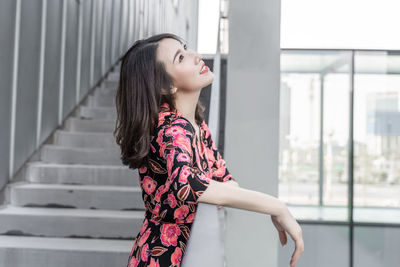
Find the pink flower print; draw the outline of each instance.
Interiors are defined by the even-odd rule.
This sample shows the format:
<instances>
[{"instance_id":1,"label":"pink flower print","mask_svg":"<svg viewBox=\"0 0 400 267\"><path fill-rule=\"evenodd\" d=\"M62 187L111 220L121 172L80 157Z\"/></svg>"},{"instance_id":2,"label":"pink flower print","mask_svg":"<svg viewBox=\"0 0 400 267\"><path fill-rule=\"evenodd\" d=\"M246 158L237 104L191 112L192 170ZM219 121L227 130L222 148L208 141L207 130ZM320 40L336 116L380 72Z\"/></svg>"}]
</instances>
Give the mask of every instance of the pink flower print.
<instances>
[{"instance_id":1,"label":"pink flower print","mask_svg":"<svg viewBox=\"0 0 400 267\"><path fill-rule=\"evenodd\" d=\"M201 124L202 129L203 128L205 134L204 138L205 137L207 140L210 134L209 128L208 127L204 120L203 120Z\"/></svg>"},{"instance_id":2,"label":"pink flower print","mask_svg":"<svg viewBox=\"0 0 400 267\"><path fill-rule=\"evenodd\" d=\"M148 258L149 254L150 256L151 250L149 250L149 246L150 245L146 244L142 247L141 254L141 259L143 262L147 262Z\"/></svg>"},{"instance_id":3,"label":"pink flower print","mask_svg":"<svg viewBox=\"0 0 400 267\"><path fill-rule=\"evenodd\" d=\"M129 263L128 267L137 267L139 262L138 258L137 260L134 256L132 256L129 261Z\"/></svg>"},{"instance_id":4,"label":"pink flower print","mask_svg":"<svg viewBox=\"0 0 400 267\"><path fill-rule=\"evenodd\" d=\"M160 210L161 205L159 204L161 203L157 203L155 206L154 210L153 208L153 213L156 214L158 214Z\"/></svg>"},{"instance_id":5,"label":"pink flower print","mask_svg":"<svg viewBox=\"0 0 400 267\"><path fill-rule=\"evenodd\" d=\"M184 135L185 133L186 135L186 130L182 129L182 127L177 125L174 125L170 127L165 130L165 134L168 136L176 136L180 134Z\"/></svg>"},{"instance_id":6,"label":"pink flower print","mask_svg":"<svg viewBox=\"0 0 400 267\"><path fill-rule=\"evenodd\" d=\"M182 166L178 181L182 184L187 184L187 179L189 175L192 175L192 173L190 169L190 167L185 165L186 166Z\"/></svg>"},{"instance_id":7,"label":"pink flower print","mask_svg":"<svg viewBox=\"0 0 400 267\"><path fill-rule=\"evenodd\" d=\"M195 218L196 213L192 213L188 216L187 217L185 220L185 223L193 223Z\"/></svg>"},{"instance_id":8,"label":"pink flower print","mask_svg":"<svg viewBox=\"0 0 400 267\"><path fill-rule=\"evenodd\" d=\"M182 258L182 252L180 248L178 247L177 247L171 256L171 262L173 265L174 266L179 266L181 262Z\"/></svg>"},{"instance_id":9,"label":"pink flower print","mask_svg":"<svg viewBox=\"0 0 400 267\"><path fill-rule=\"evenodd\" d=\"M190 157L186 154L180 153L179 155L178 153L177 159L178 161L183 162L191 163L191 161Z\"/></svg>"},{"instance_id":10,"label":"pink flower print","mask_svg":"<svg viewBox=\"0 0 400 267\"><path fill-rule=\"evenodd\" d=\"M174 213L174 218L177 219L182 219L186 218L187 214L188 216L189 210L189 209L187 205L185 205L181 206L182 207L176 209Z\"/></svg>"},{"instance_id":11,"label":"pink flower print","mask_svg":"<svg viewBox=\"0 0 400 267\"><path fill-rule=\"evenodd\" d=\"M148 225L148 220L146 217L145 219L142 226L140 230L140 235L142 235L146 229Z\"/></svg>"},{"instance_id":12,"label":"pink flower print","mask_svg":"<svg viewBox=\"0 0 400 267\"><path fill-rule=\"evenodd\" d=\"M139 248L141 245L142 247L144 243L145 243L149 236L151 232L151 228L148 228L142 236L141 236L139 241L138 244Z\"/></svg>"},{"instance_id":13,"label":"pink flower print","mask_svg":"<svg viewBox=\"0 0 400 267\"><path fill-rule=\"evenodd\" d=\"M216 160L214 156L214 152L210 149L207 148L206 150L206 154L209 161L211 161L212 164L215 160Z\"/></svg>"},{"instance_id":14,"label":"pink flower print","mask_svg":"<svg viewBox=\"0 0 400 267\"><path fill-rule=\"evenodd\" d=\"M159 202L161 198L161 197L164 193L168 191L168 187L165 186L167 185L162 185L159 187L158 188L155 195L154 201L155 201Z\"/></svg>"},{"instance_id":15,"label":"pink flower print","mask_svg":"<svg viewBox=\"0 0 400 267\"><path fill-rule=\"evenodd\" d=\"M225 182L229 180L229 179L233 179L233 178L231 174L226 175L223 179L223 182Z\"/></svg>"},{"instance_id":16,"label":"pink flower print","mask_svg":"<svg viewBox=\"0 0 400 267\"><path fill-rule=\"evenodd\" d=\"M167 155L166 163L168 172L168 176L170 176L171 175L171 171L173 167L174 159L175 148L170 151L172 152Z\"/></svg>"},{"instance_id":17,"label":"pink flower print","mask_svg":"<svg viewBox=\"0 0 400 267\"><path fill-rule=\"evenodd\" d=\"M149 194L153 193L156 187L157 183L157 182L152 179L151 177L147 176L145 176L142 182L142 186L144 190L147 194Z\"/></svg>"},{"instance_id":18,"label":"pink flower print","mask_svg":"<svg viewBox=\"0 0 400 267\"><path fill-rule=\"evenodd\" d=\"M176 204L177 206L177 201L174 195L172 194L168 194L168 202L171 208L175 208Z\"/></svg>"},{"instance_id":19,"label":"pink flower print","mask_svg":"<svg viewBox=\"0 0 400 267\"><path fill-rule=\"evenodd\" d=\"M201 180L209 182L210 180L210 178L205 175L201 174L198 174L198 178Z\"/></svg>"},{"instance_id":20,"label":"pink flower print","mask_svg":"<svg viewBox=\"0 0 400 267\"><path fill-rule=\"evenodd\" d=\"M156 151L156 148L151 144L150 143L150 147L153 153L157 152Z\"/></svg>"},{"instance_id":21,"label":"pink flower print","mask_svg":"<svg viewBox=\"0 0 400 267\"><path fill-rule=\"evenodd\" d=\"M160 239L163 245L168 246L172 246L170 245L176 246L177 244L177 239L178 237L181 233L180 229L178 225L173 223L166 223L162 225L161 230L161 234Z\"/></svg>"},{"instance_id":22,"label":"pink flower print","mask_svg":"<svg viewBox=\"0 0 400 267\"><path fill-rule=\"evenodd\" d=\"M145 166L139 168L139 173L146 173L147 171L147 167Z\"/></svg>"},{"instance_id":23,"label":"pink flower print","mask_svg":"<svg viewBox=\"0 0 400 267\"><path fill-rule=\"evenodd\" d=\"M133 245L131 249L130 255L129 256L131 257L133 253L133 252L135 249L137 244L138 238L136 237Z\"/></svg>"},{"instance_id":24,"label":"pink flower print","mask_svg":"<svg viewBox=\"0 0 400 267\"><path fill-rule=\"evenodd\" d=\"M173 145L179 147L184 151L188 153L189 153L190 156L192 156L192 152L190 139L184 136L180 135L175 135L173 139Z\"/></svg>"},{"instance_id":25,"label":"pink flower print","mask_svg":"<svg viewBox=\"0 0 400 267\"><path fill-rule=\"evenodd\" d=\"M160 153L159 151L161 157L164 157L166 146L167 144L163 142L163 143L160 144L160 151L159 149Z\"/></svg>"},{"instance_id":26,"label":"pink flower print","mask_svg":"<svg viewBox=\"0 0 400 267\"><path fill-rule=\"evenodd\" d=\"M217 168L217 169L214 170L213 175L217 177L222 177L225 173L226 172L225 167L226 166L224 161L222 160L218 160L220 161L216 161L215 164Z\"/></svg>"},{"instance_id":27,"label":"pink flower print","mask_svg":"<svg viewBox=\"0 0 400 267\"><path fill-rule=\"evenodd\" d=\"M163 139L164 132L162 131L158 131L158 133L156 141L159 146L161 143L162 143Z\"/></svg>"},{"instance_id":28,"label":"pink flower print","mask_svg":"<svg viewBox=\"0 0 400 267\"><path fill-rule=\"evenodd\" d=\"M158 258L156 261L154 258L151 258L150 265L149 263L148 267L160 267Z\"/></svg>"}]
</instances>

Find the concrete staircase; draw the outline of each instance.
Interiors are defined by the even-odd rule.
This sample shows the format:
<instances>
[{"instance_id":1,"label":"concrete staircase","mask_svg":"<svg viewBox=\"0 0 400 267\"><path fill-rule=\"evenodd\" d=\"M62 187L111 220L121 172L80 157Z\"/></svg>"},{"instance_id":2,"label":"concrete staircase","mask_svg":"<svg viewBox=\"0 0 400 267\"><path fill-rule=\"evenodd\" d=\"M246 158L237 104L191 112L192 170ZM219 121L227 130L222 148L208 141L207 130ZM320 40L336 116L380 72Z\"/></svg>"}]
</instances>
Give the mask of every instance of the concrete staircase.
<instances>
[{"instance_id":1,"label":"concrete staircase","mask_svg":"<svg viewBox=\"0 0 400 267\"><path fill-rule=\"evenodd\" d=\"M99 267L126 266L134 238L139 231L144 217L144 207L138 180L137 170L133 170L121 164L119 148L116 144L112 132L115 126L116 111L114 101L119 72L108 74L105 84L88 97L84 105L79 107L74 116L67 119L64 129L55 131L54 144L44 144L40 152L40 161L27 163L24 181L14 182L7 185L5 202L0 208L0 267L28 267L94 266Z\"/></svg>"}]
</instances>

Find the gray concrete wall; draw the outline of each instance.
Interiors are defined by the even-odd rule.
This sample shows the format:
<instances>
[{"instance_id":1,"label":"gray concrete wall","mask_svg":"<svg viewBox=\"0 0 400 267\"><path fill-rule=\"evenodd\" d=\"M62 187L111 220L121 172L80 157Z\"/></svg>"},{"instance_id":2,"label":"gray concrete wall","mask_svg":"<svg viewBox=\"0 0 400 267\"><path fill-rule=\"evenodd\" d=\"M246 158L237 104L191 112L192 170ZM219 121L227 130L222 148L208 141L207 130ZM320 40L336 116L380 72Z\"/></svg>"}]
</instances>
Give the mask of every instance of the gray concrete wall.
<instances>
[{"instance_id":1,"label":"gray concrete wall","mask_svg":"<svg viewBox=\"0 0 400 267\"><path fill-rule=\"evenodd\" d=\"M0 158L0 190L18 175L23 166L41 145L49 139L56 128L62 125L65 119L97 84L114 65L135 40L163 32L172 32L184 38L192 49L197 49L197 23L198 1L118 0L72 0L68 1L54 0L0 0L0 23L9 27L1 27L0 32L1 49L0 54L0 75L1 79L0 102L0 148L2 152Z\"/></svg>"},{"instance_id":2,"label":"gray concrete wall","mask_svg":"<svg viewBox=\"0 0 400 267\"><path fill-rule=\"evenodd\" d=\"M279 116L280 57L280 1L267 0L258 0L243 4L243 1L231 0L229 4L229 48L227 74L227 88L225 138L225 158L230 171L241 186L245 188L262 192L278 197ZM251 266L278 266L278 234L271 221L269 215L251 212L237 209L227 208L226 258L228 267Z\"/></svg>"}]
</instances>

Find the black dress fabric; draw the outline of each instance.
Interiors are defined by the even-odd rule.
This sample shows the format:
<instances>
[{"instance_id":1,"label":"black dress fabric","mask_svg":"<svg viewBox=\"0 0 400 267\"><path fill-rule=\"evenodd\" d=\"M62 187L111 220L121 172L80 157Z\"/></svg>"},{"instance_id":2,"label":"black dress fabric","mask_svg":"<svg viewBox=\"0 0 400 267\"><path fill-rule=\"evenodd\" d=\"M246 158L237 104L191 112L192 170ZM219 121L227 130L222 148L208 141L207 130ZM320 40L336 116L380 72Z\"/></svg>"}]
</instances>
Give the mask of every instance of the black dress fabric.
<instances>
[{"instance_id":1,"label":"black dress fabric","mask_svg":"<svg viewBox=\"0 0 400 267\"><path fill-rule=\"evenodd\" d=\"M145 209L145 217L141 228L135 239L129 257L127 267L157 266L162 267L179 267L184 256L192 225L195 219L199 198L209 185L211 179L221 182L226 182L230 180L235 180L229 172L223 159L213 141L208 127L204 120L200 126L200 141L191 123L177 110L171 110L167 103L162 103L159 114L159 122L154 133L151 143L148 163L146 167L139 168L139 177Z\"/></svg>"}]
</instances>

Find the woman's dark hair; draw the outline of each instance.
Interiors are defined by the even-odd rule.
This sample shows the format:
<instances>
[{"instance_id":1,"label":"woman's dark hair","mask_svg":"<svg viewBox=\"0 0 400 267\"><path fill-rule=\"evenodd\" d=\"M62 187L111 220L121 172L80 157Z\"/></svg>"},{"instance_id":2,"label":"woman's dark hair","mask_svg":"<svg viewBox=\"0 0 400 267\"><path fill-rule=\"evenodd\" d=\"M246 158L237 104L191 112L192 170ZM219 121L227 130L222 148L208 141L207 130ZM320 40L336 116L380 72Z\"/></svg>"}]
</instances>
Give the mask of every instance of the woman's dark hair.
<instances>
[{"instance_id":1,"label":"woman's dark hair","mask_svg":"<svg viewBox=\"0 0 400 267\"><path fill-rule=\"evenodd\" d=\"M174 97L171 93L173 82L172 78L166 71L163 62L157 61L156 56L159 41L164 38L172 38L182 43L186 43L181 38L176 35L169 33L164 33L152 36L146 39L137 40L126 52L122 58L120 76L115 100L117 113L117 118L114 132L114 136L118 145L120 146L122 163L133 169L148 166L147 162L150 149L150 143L153 137L153 133L158 123L158 115L162 103L167 102L171 109L175 109ZM203 120L204 106L199 100L196 107L195 116L196 123L200 124ZM161 93L161 88L165 89L166 93Z\"/></svg>"}]
</instances>

